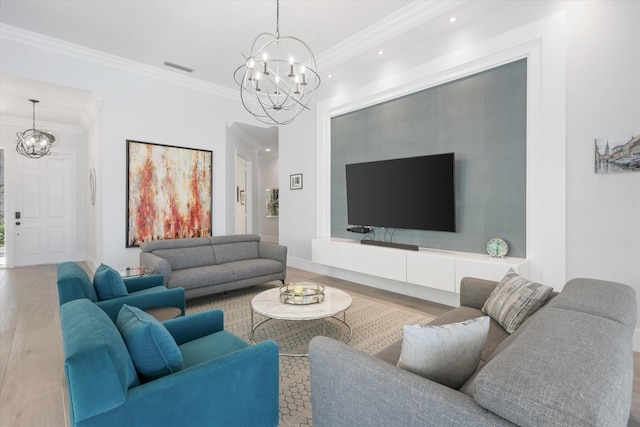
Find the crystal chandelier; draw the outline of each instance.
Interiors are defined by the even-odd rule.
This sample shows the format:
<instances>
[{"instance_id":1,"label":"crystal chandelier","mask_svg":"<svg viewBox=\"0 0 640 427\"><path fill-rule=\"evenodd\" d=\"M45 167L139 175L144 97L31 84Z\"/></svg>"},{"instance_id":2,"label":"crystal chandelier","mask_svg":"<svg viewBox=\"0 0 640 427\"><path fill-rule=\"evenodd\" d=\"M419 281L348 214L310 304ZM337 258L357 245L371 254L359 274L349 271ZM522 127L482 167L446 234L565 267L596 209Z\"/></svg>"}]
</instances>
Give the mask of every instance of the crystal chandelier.
<instances>
[{"instance_id":1,"label":"crystal chandelier","mask_svg":"<svg viewBox=\"0 0 640 427\"><path fill-rule=\"evenodd\" d=\"M16 134L18 138L16 149L18 153L30 158L39 158L49 154L52 146L56 139L54 135L47 131L37 130L35 126L35 104L40 101L33 99L28 100L33 103L33 127L23 132L19 132Z\"/></svg>"},{"instance_id":2,"label":"crystal chandelier","mask_svg":"<svg viewBox=\"0 0 640 427\"><path fill-rule=\"evenodd\" d=\"M295 37L285 36L280 36L279 27L279 0L277 0L276 34L262 33L257 36L248 55L243 54L246 62L235 70L234 77L240 88L241 100L245 109L263 123L285 125L291 123L302 111L306 109L313 93L320 85L320 78L317 72L315 57L308 46L301 40Z\"/></svg>"}]
</instances>

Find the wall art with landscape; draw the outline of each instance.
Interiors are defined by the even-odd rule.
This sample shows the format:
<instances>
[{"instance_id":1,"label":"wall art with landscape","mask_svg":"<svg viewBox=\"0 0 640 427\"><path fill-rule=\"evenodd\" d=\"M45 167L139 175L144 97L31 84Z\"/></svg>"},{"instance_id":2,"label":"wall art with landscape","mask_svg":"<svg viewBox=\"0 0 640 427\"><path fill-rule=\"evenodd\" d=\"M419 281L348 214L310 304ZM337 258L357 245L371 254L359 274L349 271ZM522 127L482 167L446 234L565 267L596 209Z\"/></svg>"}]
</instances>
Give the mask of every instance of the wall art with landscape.
<instances>
[{"instance_id":1,"label":"wall art with landscape","mask_svg":"<svg viewBox=\"0 0 640 427\"><path fill-rule=\"evenodd\" d=\"M127 140L127 214L126 247L136 247L145 241L211 236L212 224L212 151L195 149Z\"/></svg>"}]
</instances>

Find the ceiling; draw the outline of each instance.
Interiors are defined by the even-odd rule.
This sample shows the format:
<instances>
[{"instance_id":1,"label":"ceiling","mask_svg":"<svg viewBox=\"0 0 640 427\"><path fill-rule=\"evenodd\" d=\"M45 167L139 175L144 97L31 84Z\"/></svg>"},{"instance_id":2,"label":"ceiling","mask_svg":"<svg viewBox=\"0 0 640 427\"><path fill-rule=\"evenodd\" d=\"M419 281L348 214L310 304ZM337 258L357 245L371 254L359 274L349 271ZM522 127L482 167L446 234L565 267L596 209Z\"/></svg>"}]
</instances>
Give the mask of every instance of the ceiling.
<instances>
[{"instance_id":1,"label":"ceiling","mask_svg":"<svg viewBox=\"0 0 640 427\"><path fill-rule=\"evenodd\" d=\"M206 1L202 0L89 0L0 0L0 22L4 30L33 32L62 41L176 74L182 78L188 76L226 90L237 88L233 78L233 71L245 61L241 52L248 52L255 37L262 32L274 33L276 29L276 2L265 0ZM496 7L506 1L427 0L421 1L397 0L281 0L280 5L280 34L295 36L305 41L315 54L323 84L330 84L346 73L368 66L379 59L378 50L384 50L385 55L406 49L408 37L415 42L447 30L450 15L458 15L458 22L468 22L478 15ZM80 126L95 100L90 93L4 75L0 79L0 115L31 120L32 108L29 98L41 99L37 109L37 120ZM163 65L167 61L191 68L194 72L190 73Z\"/></svg>"}]
</instances>

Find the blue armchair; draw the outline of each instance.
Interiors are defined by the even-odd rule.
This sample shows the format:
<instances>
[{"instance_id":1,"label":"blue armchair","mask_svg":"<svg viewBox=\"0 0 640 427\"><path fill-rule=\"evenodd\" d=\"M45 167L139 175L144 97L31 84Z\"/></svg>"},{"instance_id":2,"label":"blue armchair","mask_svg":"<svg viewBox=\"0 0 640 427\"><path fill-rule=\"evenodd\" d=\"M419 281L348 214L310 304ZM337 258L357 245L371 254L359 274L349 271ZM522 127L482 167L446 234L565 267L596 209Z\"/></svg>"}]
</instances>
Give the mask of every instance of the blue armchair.
<instances>
[{"instance_id":1,"label":"blue armchair","mask_svg":"<svg viewBox=\"0 0 640 427\"><path fill-rule=\"evenodd\" d=\"M176 342L183 358L182 369L142 384L124 340L118 328L103 311L86 299L79 299L62 305L60 309L65 358L65 372L68 385L71 426L277 426L279 421L279 364L278 345L272 341L251 345L223 329L223 313L218 310L199 313L162 322Z\"/></svg>"},{"instance_id":2,"label":"blue armchair","mask_svg":"<svg viewBox=\"0 0 640 427\"><path fill-rule=\"evenodd\" d=\"M70 301L82 298L90 300L107 313L110 319L115 322L119 311L123 304L145 309L163 307L175 307L181 309L181 314L185 315L185 293L183 288L168 289L164 285L162 275L143 276L122 279L129 295L108 299L100 300L92 282L87 273L81 266L74 262L65 262L57 265L57 285L60 305Z\"/></svg>"}]
</instances>

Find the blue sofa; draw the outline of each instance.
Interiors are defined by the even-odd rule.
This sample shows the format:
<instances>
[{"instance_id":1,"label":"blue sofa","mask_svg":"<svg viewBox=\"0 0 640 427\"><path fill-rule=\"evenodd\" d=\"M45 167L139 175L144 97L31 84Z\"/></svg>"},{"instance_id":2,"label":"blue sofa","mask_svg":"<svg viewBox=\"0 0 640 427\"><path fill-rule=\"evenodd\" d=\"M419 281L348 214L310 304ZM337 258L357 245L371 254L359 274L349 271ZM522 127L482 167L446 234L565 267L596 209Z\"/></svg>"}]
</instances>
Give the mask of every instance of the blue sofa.
<instances>
[{"instance_id":1,"label":"blue sofa","mask_svg":"<svg viewBox=\"0 0 640 427\"><path fill-rule=\"evenodd\" d=\"M168 289L164 286L162 275L143 276L123 279L129 295L110 299L99 300L92 281L86 271L78 264L74 262L64 262L57 265L57 285L60 305L70 301L83 298L91 301L107 313L111 320L115 322L120 308L125 304L143 309L162 307L176 307L181 310L181 314L185 315L185 293L183 288Z\"/></svg>"},{"instance_id":2,"label":"blue sofa","mask_svg":"<svg viewBox=\"0 0 640 427\"><path fill-rule=\"evenodd\" d=\"M252 346L223 329L223 313L217 309L162 322L175 341L183 357L183 369L147 382L137 373L126 344L116 324L95 304L86 299L79 299L63 304L60 308L71 426L277 426L279 421L279 364L278 345L271 340Z\"/></svg>"}]
</instances>

